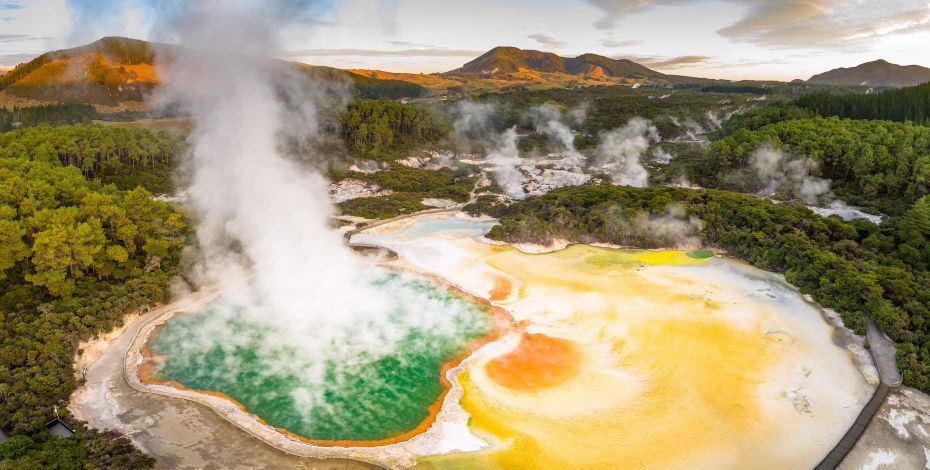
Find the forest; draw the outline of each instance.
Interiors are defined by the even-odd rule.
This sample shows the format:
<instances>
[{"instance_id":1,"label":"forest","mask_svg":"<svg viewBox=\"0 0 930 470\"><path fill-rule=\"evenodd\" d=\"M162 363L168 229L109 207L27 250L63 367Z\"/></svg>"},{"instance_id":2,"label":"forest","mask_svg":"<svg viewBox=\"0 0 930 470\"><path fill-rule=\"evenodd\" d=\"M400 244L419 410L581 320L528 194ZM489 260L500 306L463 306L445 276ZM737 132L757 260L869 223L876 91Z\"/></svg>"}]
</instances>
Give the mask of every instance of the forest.
<instances>
[{"instance_id":1,"label":"forest","mask_svg":"<svg viewBox=\"0 0 930 470\"><path fill-rule=\"evenodd\" d=\"M131 189L137 186L142 186L153 192L164 193L172 191L171 174L177 162L176 157L183 147L183 138L170 132L97 125L77 125L51 126L43 124L0 134L0 158L28 158L39 161L56 162L78 168L84 177L114 184L121 189Z\"/></svg>"},{"instance_id":2,"label":"forest","mask_svg":"<svg viewBox=\"0 0 930 470\"><path fill-rule=\"evenodd\" d=\"M834 116L858 119L876 119L912 122L922 124L930 124L930 82L919 85L889 90L873 94L843 94L813 93L800 98L795 102L798 106L823 116Z\"/></svg>"},{"instance_id":3,"label":"forest","mask_svg":"<svg viewBox=\"0 0 930 470\"><path fill-rule=\"evenodd\" d=\"M726 188L725 182L713 183L712 179L720 177L735 169L747 167L749 154L767 142L792 154L813 159L818 165L813 175L832 180L834 192L848 202L877 209L887 213L898 214L917 199L930 192L930 127L889 121L817 118L783 120L755 130L741 129L711 144L712 155L695 174L703 185Z\"/></svg>"},{"instance_id":4,"label":"forest","mask_svg":"<svg viewBox=\"0 0 930 470\"><path fill-rule=\"evenodd\" d=\"M387 160L399 157L414 146L437 141L446 137L452 128L448 118L432 108L414 104L403 104L385 100L353 100L341 116L341 134L348 151L355 156Z\"/></svg>"},{"instance_id":5,"label":"forest","mask_svg":"<svg viewBox=\"0 0 930 470\"><path fill-rule=\"evenodd\" d=\"M0 159L0 344L0 427L14 435L0 449L15 468L142 468L152 466L153 460L138 451L124 438L83 428L78 422L76 437L50 440L43 425L55 416L55 410L67 417L67 402L78 383L72 363L79 342L119 326L126 313L165 301L169 277L177 272L178 259L188 233L183 215L167 204L155 201L143 187L127 191L86 178L72 160L65 164L38 144L7 152Z\"/></svg>"},{"instance_id":6,"label":"forest","mask_svg":"<svg viewBox=\"0 0 930 470\"><path fill-rule=\"evenodd\" d=\"M930 292L925 287L930 284L930 196L924 196L898 217L889 218L879 226L860 219L845 221L835 216L823 219L802 205L776 204L756 196L717 190L692 190L666 187L636 188L601 184L562 188L497 210L501 221L489 234L490 238L512 242L547 243L556 237L582 243L601 242L647 247L657 243L638 224L642 217L664 217L681 208L680 218L699 217L701 228L696 233L706 246L720 248L763 269L785 273L786 279L823 305L838 310L847 326L863 335L866 318L872 318L898 345L898 361L907 385L930 392ZM467 208L480 213L482 207Z\"/></svg>"},{"instance_id":7,"label":"forest","mask_svg":"<svg viewBox=\"0 0 930 470\"><path fill-rule=\"evenodd\" d=\"M11 108L0 107L0 132L8 131L21 127L29 127L44 123L53 125L83 123L88 123L98 115L93 106L82 104L58 104L49 105L22 107L15 106Z\"/></svg>"}]
</instances>

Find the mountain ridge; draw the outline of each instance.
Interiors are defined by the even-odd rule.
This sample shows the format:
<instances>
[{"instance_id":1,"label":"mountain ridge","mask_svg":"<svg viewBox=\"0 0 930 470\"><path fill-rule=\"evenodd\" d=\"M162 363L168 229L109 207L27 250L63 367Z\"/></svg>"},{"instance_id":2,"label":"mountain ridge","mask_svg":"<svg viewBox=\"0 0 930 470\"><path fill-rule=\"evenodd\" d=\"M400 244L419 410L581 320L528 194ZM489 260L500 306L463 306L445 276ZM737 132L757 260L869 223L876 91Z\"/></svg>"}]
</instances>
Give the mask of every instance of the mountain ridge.
<instances>
[{"instance_id":1,"label":"mountain ridge","mask_svg":"<svg viewBox=\"0 0 930 470\"><path fill-rule=\"evenodd\" d=\"M569 75L583 77L621 79L630 83L643 82L663 82L674 83L712 81L716 80L665 74L628 59L615 59L592 53L587 53L572 57L563 57L551 52L519 48L510 46L497 46L459 68L440 74L447 76L499 76L529 72Z\"/></svg>"},{"instance_id":2,"label":"mountain ridge","mask_svg":"<svg viewBox=\"0 0 930 470\"><path fill-rule=\"evenodd\" d=\"M27 62L18 65L0 76L0 105L27 105L57 103L85 103L94 105L100 111L137 111L146 109L145 99L161 82L155 64L156 55L163 52L169 57L183 47L122 37L108 36L83 46L46 52ZM335 68L280 61L268 57L269 62L292 64L308 75L323 80L344 81L353 86L357 94L363 97L399 98L406 96L420 96L426 93L426 88L401 80L381 79L361 75Z\"/></svg>"},{"instance_id":3,"label":"mountain ridge","mask_svg":"<svg viewBox=\"0 0 930 470\"><path fill-rule=\"evenodd\" d=\"M911 86L930 81L930 68L917 65L900 65L889 62L883 59L878 59L873 61L863 63L853 67L842 67L830 70L819 74L815 74L806 81L807 83L837 85L864 85L884 87L898 87Z\"/></svg>"}]
</instances>

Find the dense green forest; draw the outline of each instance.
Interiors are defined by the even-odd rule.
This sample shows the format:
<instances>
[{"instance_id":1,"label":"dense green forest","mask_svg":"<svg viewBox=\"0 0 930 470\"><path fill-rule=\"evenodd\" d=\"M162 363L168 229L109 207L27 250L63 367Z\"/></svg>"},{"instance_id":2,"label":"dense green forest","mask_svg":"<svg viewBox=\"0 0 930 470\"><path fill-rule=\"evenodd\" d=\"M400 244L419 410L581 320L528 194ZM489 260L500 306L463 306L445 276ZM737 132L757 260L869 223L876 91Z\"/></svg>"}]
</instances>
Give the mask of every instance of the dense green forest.
<instances>
[{"instance_id":1,"label":"dense green forest","mask_svg":"<svg viewBox=\"0 0 930 470\"><path fill-rule=\"evenodd\" d=\"M403 155L405 151L422 144L437 141L446 137L451 129L448 118L435 109L415 104L403 104L385 100L356 100L350 103L341 117L341 134L348 149L353 155L369 158L389 159Z\"/></svg>"},{"instance_id":2,"label":"dense green forest","mask_svg":"<svg viewBox=\"0 0 930 470\"><path fill-rule=\"evenodd\" d=\"M731 134L737 130L744 129L752 131L768 125L787 120L809 118L814 117L814 113L796 106L792 103L782 101L767 105L754 107L735 114L723 124L720 134L724 136Z\"/></svg>"},{"instance_id":3,"label":"dense green forest","mask_svg":"<svg viewBox=\"0 0 930 470\"><path fill-rule=\"evenodd\" d=\"M822 304L840 312L846 325L862 334L867 316L876 321L888 335L898 343L898 362L908 385L930 392L930 291L926 288L930 283L930 196L923 197L899 217L890 218L880 226L861 220L844 221L837 217L822 218L801 205L777 204L755 196L716 190L690 190L664 187L638 188L615 186L604 184L562 188L497 210L501 224L491 230L489 237L510 242L548 242L555 237L581 242L607 242L627 245L650 246L648 234L636 226L637 214L664 216L675 203L685 208L686 214L700 217L703 227L698 234L707 246L720 248L763 269L785 273L786 279Z\"/></svg>"},{"instance_id":4,"label":"dense green forest","mask_svg":"<svg viewBox=\"0 0 930 470\"><path fill-rule=\"evenodd\" d=\"M930 127L889 121L818 118L785 120L753 130L741 129L713 143L711 156L702 162L702 168L695 168L695 175L703 185L716 187L723 183L712 181L732 170L746 167L750 153L765 143L770 143L790 153L811 158L820 164L814 176L831 179L837 194L848 202L863 206L872 207L891 214L899 214L917 199L930 192Z\"/></svg>"},{"instance_id":5,"label":"dense green forest","mask_svg":"<svg viewBox=\"0 0 930 470\"><path fill-rule=\"evenodd\" d=\"M25 107L0 108L0 132L8 131L21 127L29 127L44 123L53 125L83 123L88 123L98 116L93 106L81 104L61 104L59 105L49 105Z\"/></svg>"},{"instance_id":6,"label":"dense green forest","mask_svg":"<svg viewBox=\"0 0 930 470\"><path fill-rule=\"evenodd\" d=\"M835 116L858 119L877 119L899 121L907 121L924 124L930 124L930 83L925 83L920 85L890 90L874 94L846 94L840 95L824 93L810 94L799 98L796 102L798 106L824 116Z\"/></svg>"},{"instance_id":7,"label":"dense green forest","mask_svg":"<svg viewBox=\"0 0 930 470\"><path fill-rule=\"evenodd\" d=\"M721 82L708 84L696 83L679 83L674 85L674 89L689 90L697 90L712 93L746 93L771 97L779 97L793 99L813 93L847 94L858 93L864 93L870 88L865 86L835 85L816 84L799 81L786 82L745 80L727 83Z\"/></svg>"},{"instance_id":8,"label":"dense green forest","mask_svg":"<svg viewBox=\"0 0 930 470\"><path fill-rule=\"evenodd\" d=\"M122 189L130 189L140 185L154 192L163 193L172 191L171 176L177 156L183 146L183 137L164 131L155 131L96 125L69 125L53 127L45 125L0 133L0 158L29 158L33 160L55 162L76 167L85 177L115 184Z\"/></svg>"},{"instance_id":9,"label":"dense green forest","mask_svg":"<svg viewBox=\"0 0 930 470\"><path fill-rule=\"evenodd\" d=\"M54 408L67 416L66 403L77 384L72 363L79 342L118 326L128 312L166 300L169 277L176 272L180 250L185 241L186 229L182 215L166 204L153 200L150 193L141 187L127 192L86 179L76 166L64 166L55 158L45 158L40 144L21 154L21 149L0 157L0 316L0 428L15 435L0 447L0 457L12 462L10 468L136 468L152 466L153 461L136 450L124 438L79 427L75 437L52 440L43 425L54 416Z\"/></svg>"}]
</instances>

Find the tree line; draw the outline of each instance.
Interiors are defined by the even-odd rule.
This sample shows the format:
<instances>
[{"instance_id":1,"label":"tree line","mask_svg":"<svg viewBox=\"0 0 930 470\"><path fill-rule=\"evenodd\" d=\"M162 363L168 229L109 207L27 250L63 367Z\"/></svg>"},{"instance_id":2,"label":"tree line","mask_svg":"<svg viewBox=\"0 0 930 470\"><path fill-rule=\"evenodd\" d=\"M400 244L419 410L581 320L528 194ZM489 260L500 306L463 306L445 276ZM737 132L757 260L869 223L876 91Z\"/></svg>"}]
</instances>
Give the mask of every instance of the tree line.
<instances>
[{"instance_id":1,"label":"tree line","mask_svg":"<svg viewBox=\"0 0 930 470\"><path fill-rule=\"evenodd\" d=\"M29 127L44 123L55 125L81 123L88 123L98 115L93 106L85 104L58 104L23 107L13 106L12 108L0 107L0 133L22 127Z\"/></svg>"},{"instance_id":2,"label":"tree line","mask_svg":"<svg viewBox=\"0 0 930 470\"><path fill-rule=\"evenodd\" d=\"M919 198L930 193L930 127L889 121L840 119L815 117L780 121L754 130L743 128L712 144L710 157L698 171L705 178L724 175L729 171L747 166L750 153L767 143L796 155L809 157L819 164L813 175L832 180L837 193L849 202L872 207L891 213L899 213ZM705 181L706 185L715 185L713 181Z\"/></svg>"},{"instance_id":3,"label":"tree line","mask_svg":"<svg viewBox=\"0 0 930 470\"><path fill-rule=\"evenodd\" d=\"M128 312L166 300L169 278L177 273L178 259L188 231L183 216L169 205L155 200L142 188L125 191L87 179L78 167L64 164L60 159L42 157L43 144L23 145L14 152L7 152L10 142L5 139L0 164L0 428L13 435L0 449L3 468L148 468L155 462L118 435L90 430L68 418L67 403L77 384L72 362L80 342L118 326ZM72 438L54 439L45 430L44 424L55 416L56 411L76 425L77 434Z\"/></svg>"},{"instance_id":4,"label":"tree line","mask_svg":"<svg viewBox=\"0 0 930 470\"><path fill-rule=\"evenodd\" d=\"M415 104L405 104L384 100L354 100L348 106L340 118L342 138L348 150L355 155L368 158L391 158L415 146L440 140L447 136L451 128L448 118L435 109Z\"/></svg>"},{"instance_id":5,"label":"tree line","mask_svg":"<svg viewBox=\"0 0 930 470\"><path fill-rule=\"evenodd\" d=\"M154 191L163 192L170 190L170 175L177 156L184 147L183 138L171 132L97 125L77 124L58 126L41 125L0 134L0 158L24 158L41 161L54 162L79 168L83 177L111 182L124 189L132 188L140 184Z\"/></svg>"},{"instance_id":6,"label":"tree line","mask_svg":"<svg viewBox=\"0 0 930 470\"><path fill-rule=\"evenodd\" d=\"M864 119L877 119L899 121L907 121L922 124L930 124L930 83L925 83L920 85L889 90L874 94L844 94L840 95L824 93L816 93L803 96L796 100L796 105L823 116L836 116L845 118Z\"/></svg>"}]
</instances>

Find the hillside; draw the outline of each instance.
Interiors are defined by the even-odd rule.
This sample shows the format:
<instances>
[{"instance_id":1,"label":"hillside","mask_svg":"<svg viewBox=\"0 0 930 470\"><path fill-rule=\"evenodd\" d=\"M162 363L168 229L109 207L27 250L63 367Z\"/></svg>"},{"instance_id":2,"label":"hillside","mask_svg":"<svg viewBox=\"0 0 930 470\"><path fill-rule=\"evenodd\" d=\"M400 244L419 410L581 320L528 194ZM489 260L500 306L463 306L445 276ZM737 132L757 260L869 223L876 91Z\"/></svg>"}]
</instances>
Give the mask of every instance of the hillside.
<instances>
[{"instance_id":1,"label":"hillside","mask_svg":"<svg viewBox=\"0 0 930 470\"><path fill-rule=\"evenodd\" d=\"M45 53L30 61L20 65L0 76L0 106L60 103L84 103L94 105L100 112L145 110L144 98L160 83L154 60L159 54L165 61L178 51L178 46L118 37L105 37L88 45ZM418 85L398 80L382 80L327 67L299 65L309 75L328 80L350 80L360 96L368 98L381 97L421 96L426 90Z\"/></svg>"},{"instance_id":2,"label":"hillside","mask_svg":"<svg viewBox=\"0 0 930 470\"><path fill-rule=\"evenodd\" d=\"M930 68L914 65L904 66L890 63L884 60L878 60L847 68L839 68L815 75L808 79L807 83L838 85L864 85L882 87L896 87L911 86L930 81Z\"/></svg>"},{"instance_id":3,"label":"hillside","mask_svg":"<svg viewBox=\"0 0 930 470\"><path fill-rule=\"evenodd\" d=\"M450 77L444 77L436 74L416 73L403 73L369 69L348 69L345 71L364 77L380 80L396 80L416 84L434 90L444 90L452 86L462 86L463 82Z\"/></svg>"},{"instance_id":4,"label":"hillside","mask_svg":"<svg viewBox=\"0 0 930 470\"><path fill-rule=\"evenodd\" d=\"M481 77L498 78L507 77L517 79L539 75L571 76L576 80L580 79L611 82L640 83L646 82L675 83L710 81L705 79L664 74L627 59L613 59L595 54L583 54L573 58L562 57L553 53L534 50L525 50L513 47L497 47L456 69L442 74L448 76Z\"/></svg>"}]
</instances>

